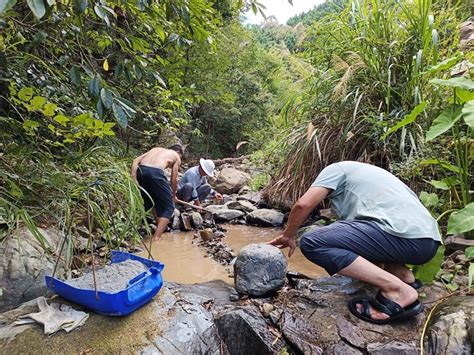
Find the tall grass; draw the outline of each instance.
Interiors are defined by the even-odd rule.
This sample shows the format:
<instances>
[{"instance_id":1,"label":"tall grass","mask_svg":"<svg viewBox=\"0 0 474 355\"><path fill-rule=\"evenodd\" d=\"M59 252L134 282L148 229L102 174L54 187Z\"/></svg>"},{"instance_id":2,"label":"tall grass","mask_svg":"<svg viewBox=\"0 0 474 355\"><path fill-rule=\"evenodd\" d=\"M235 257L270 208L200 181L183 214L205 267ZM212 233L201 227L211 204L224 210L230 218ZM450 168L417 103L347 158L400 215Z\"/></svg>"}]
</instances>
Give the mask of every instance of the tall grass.
<instances>
[{"instance_id":1,"label":"tall grass","mask_svg":"<svg viewBox=\"0 0 474 355\"><path fill-rule=\"evenodd\" d=\"M389 168L391 161L399 162L423 153L424 143L422 131L426 124L423 119L417 124L405 127L387 140L379 140L384 132L399 121L423 100L435 99L435 94L429 83L429 77L421 74L441 59L457 51L458 24L468 15L461 1L405 0L352 0L341 13L329 15L312 25L306 37L306 59L314 67L314 75L306 82L305 89L290 99L282 112L289 125L281 142L286 147L286 157L281 168L273 178L266 190L271 201L291 203L303 193L320 170L330 163L346 159L370 162ZM308 127L313 127L311 136L307 134Z\"/></svg>"},{"instance_id":2,"label":"tall grass","mask_svg":"<svg viewBox=\"0 0 474 355\"><path fill-rule=\"evenodd\" d=\"M79 229L85 229L92 233L92 237L102 239L108 249L117 248L125 241L134 244L140 241L139 228L145 224L145 213L138 186L130 179L128 159L122 157L123 152L119 150L115 152L112 146L116 144L115 140L109 145L93 148L83 153L75 153L63 159L57 159L40 151L30 151L26 154L19 155L14 149L5 153L0 160L0 207L0 215L7 223L8 229L3 238L13 235L20 226L24 225L29 229L46 251L57 256L59 252L48 245L37 226L56 225L64 237L61 254L65 256L67 265L71 263L77 243L76 239L80 237Z\"/></svg>"}]
</instances>

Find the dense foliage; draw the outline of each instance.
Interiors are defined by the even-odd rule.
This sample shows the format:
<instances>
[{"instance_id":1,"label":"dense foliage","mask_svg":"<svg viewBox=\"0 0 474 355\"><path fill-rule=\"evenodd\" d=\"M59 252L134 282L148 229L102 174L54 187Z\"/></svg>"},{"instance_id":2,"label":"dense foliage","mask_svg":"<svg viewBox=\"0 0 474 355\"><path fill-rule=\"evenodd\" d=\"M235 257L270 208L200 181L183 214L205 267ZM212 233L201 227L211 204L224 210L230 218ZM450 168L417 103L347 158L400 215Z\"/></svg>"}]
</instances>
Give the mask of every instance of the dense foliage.
<instances>
[{"instance_id":1,"label":"dense foliage","mask_svg":"<svg viewBox=\"0 0 474 355\"><path fill-rule=\"evenodd\" d=\"M289 206L302 194L324 165L344 159L370 162L389 168L413 187L447 233L468 233L473 228L472 213L473 108L472 51L459 41L459 24L469 17L470 0L329 0L305 14L292 17L285 26L270 18L261 25L244 26L239 16L246 10L260 11L258 1L220 0L144 0L132 1L110 0L7 0L0 3L0 221L13 231L22 220L30 226L58 223L66 231L83 226L105 234L108 240L118 243L127 238L137 238L137 228L145 216L137 188L127 176L131 158L151 147L181 141L187 145L188 158L203 156L218 158L250 153L260 172L251 183L257 189L271 180L265 191L271 203Z\"/></svg>"}]
</instances>

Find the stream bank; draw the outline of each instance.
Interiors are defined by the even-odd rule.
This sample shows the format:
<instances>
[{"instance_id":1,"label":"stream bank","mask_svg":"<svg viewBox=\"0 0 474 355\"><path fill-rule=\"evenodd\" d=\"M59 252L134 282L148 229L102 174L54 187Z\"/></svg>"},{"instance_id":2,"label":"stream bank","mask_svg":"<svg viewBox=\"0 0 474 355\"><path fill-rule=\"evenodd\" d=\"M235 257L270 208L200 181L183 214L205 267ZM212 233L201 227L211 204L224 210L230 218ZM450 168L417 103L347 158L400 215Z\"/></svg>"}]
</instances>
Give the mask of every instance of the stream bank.
<instances>
[{"instance_id":1,"label":"stream bank","mask_svg":"<svg viewBox=\"0 0 474 355\"><path fill-rule=\"evenodd\" d=\"M444 289L438 285L423 288L425 309L420 316L402 323L382 326L370 324L359 320L349 314L346 304L350 298L374 292L361 283L344 277L324 277L317 280L294 279L273 297L232 301L234 289L223 281L215 281L191 285L176 284L167 282L154 300L128 317L114 318L92 314L84 326L69 334L62 332L52 337L44 337L40 325L33 325L12 339L2 338L5 333L0 332L0 345L4 353L34 353L38 354L63 353L65 349L74 353L90 353L193 354L344 354L418 354L420 333L428 312L437 298L444 294ZM469 325L464 325L464 334L456 340L466 342L470 346L468 333ZM454 333L445 327L446 339L452 343L456 341ZM10 311L1 315L4 322L17 311ZM434 344L433 354L447 354ZM427 341L426 349L434 342Z\"/></svg>"}]
</instances>

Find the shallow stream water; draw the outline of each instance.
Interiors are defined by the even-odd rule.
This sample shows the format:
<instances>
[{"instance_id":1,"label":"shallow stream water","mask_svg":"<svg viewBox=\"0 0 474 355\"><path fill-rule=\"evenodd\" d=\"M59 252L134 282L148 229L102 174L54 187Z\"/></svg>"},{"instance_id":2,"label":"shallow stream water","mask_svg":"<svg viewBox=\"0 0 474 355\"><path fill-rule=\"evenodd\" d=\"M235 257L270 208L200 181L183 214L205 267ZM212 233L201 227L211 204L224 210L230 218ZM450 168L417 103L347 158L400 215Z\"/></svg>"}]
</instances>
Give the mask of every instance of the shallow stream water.
<instances>
[{"instance_id":1,"label":"shallow stream water","mask_svg":"<svg viewBox=\"0 0 474 355\"><path fill-rule=\"evenodd\" d=\"M164 280L186 284L190 284L215 280L222 280L231 284L233 283L233 278L229 277L229 270L232 271L232 266L224 266L213 260L211 257L207 257L204 249L193 243L195 231L190 232L178 232L164 233L161 240L152 243L151 253L154 259L159 261L165 265L163 272ZM244 247L248 244L266 242L274 238L282 233L282 229L270 228L253 227L245 225L224 225L226 237L221 241L231 247L236 254ZM290 259L288 269L292 271L297 271L313 278L327 276L326 272L321 268L311 263L302 254L298 247ZM144 252L141 256L146 256L148 252ZM287 249L283 252L287 257Z\"/></svg>"}]
</instances>

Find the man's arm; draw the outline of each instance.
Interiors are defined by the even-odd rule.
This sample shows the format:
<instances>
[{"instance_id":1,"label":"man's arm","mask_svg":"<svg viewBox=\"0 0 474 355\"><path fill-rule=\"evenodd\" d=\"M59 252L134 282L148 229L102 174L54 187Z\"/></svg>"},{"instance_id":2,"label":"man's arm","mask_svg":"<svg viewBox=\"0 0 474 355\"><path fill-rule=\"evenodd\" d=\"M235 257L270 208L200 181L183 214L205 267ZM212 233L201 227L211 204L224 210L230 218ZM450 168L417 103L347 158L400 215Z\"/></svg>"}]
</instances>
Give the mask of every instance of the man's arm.
<instances>
[{"instance_id":1,"label":"man's arm","mask_svg":"<svg viewBox=\"0 0 474 355\"><path fill-rule=\"evenodd\" d=\"M132 178L136 183L137 179L137 172L138 166L141 161L148 153L149 152L145 153L133 160L131 170L131 176Z\"/></svg>"},{"instance_id":2,"label":"man's arm","mask_svg":"<svg viewBox=\"0 0 474 355\"><path fill-rule=\"evenodd\" d=\"M328 194L330 190L323 187L311 187L296 203L291 210L287 225L283 234L283 235L270 241L269 244L282 248L290 247L289 256L292 255L296 247L294 239L299 227L306 219L311 212Z\"/></svg>"},{"instance_id":3,"label":"man's arm","mask_svg":"<svg viewBox=\"0 0 474 355\"><path fill-rule=\"evenodd\" d=\"M177 178L179 169L181 162L181 160L179 156L177 154L176 160L173 165L172 167L171 178L171 184L173 195L173 199L177 200L176 199L177 184L178 180Z\"/></svg>"}]
</instances>

